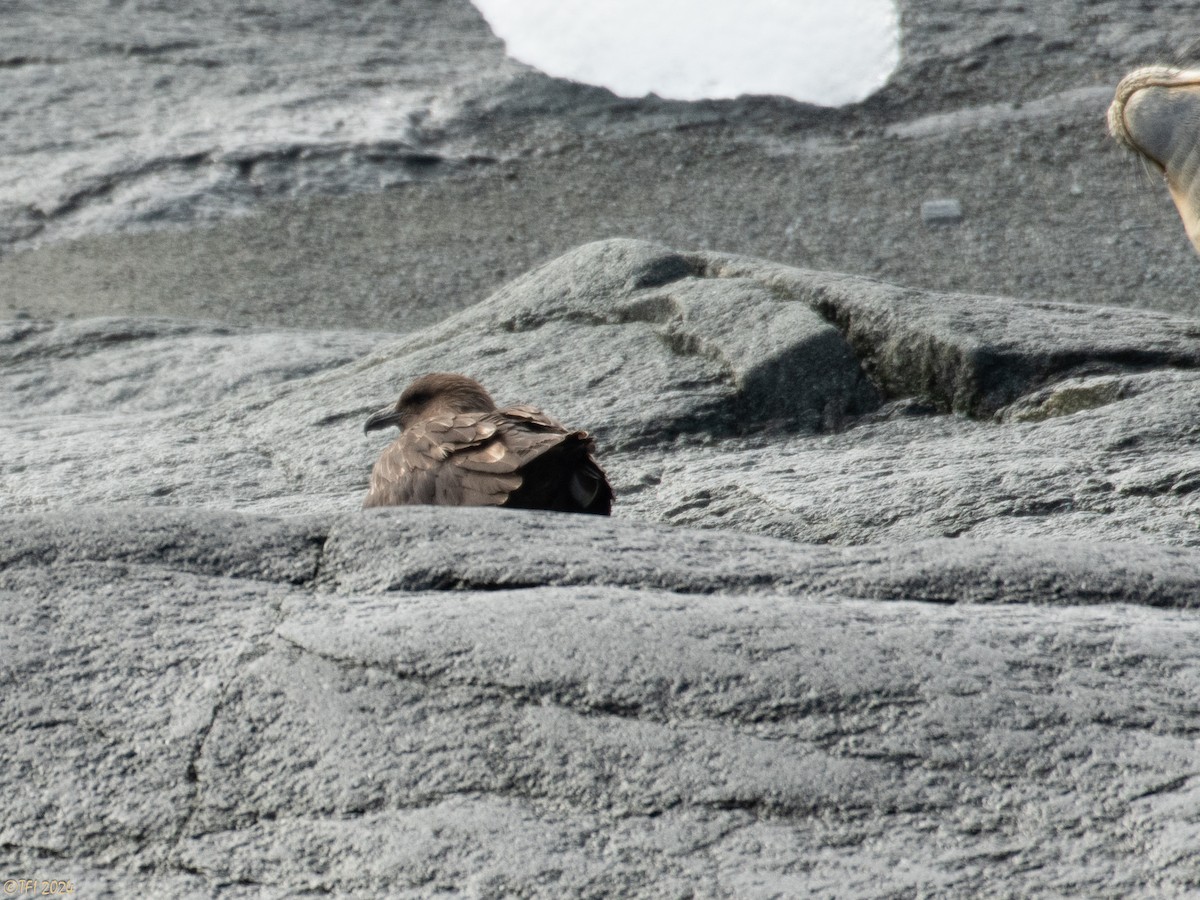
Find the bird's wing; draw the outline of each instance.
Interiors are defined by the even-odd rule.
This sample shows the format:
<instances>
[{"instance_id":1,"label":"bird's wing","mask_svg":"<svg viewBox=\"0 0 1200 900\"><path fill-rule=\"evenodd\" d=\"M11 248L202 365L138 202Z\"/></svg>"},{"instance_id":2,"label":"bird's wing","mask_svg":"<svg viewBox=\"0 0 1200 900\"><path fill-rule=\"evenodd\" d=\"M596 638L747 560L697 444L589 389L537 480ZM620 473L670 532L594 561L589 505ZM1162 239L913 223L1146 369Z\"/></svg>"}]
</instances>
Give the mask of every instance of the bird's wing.
<instances>
[{"instance_id":1,"label":"bird's wing","mask_svg":"<svg viewBox=\"0 0 1200 900\"><path fill-rule=\"evenodd\" d=\"M499 418L512 424L527 428L534 431L555 432L562 434L568 433L568 429L561 423L548 415L543 411L533 406L521 404L505 408L496 412Z\"/></svg>"},{"instance_id":2,"label":"bird's wing","mask_svg":"<svg viewBox=\"0 0 1200 900\"><path fill-rule=\"evenodd\" d=\"M522 467L527 465L545 453L568 442L582 442L590 448L592 441L587 431L573 431L541 410L529 405L518 405L496 411L495 418L500 424L500 432L507 446L520 458Z\"/></svg>"},{"instance_id":3,"label":"bird's wing","mask_svg":"<svg viewBox=\"0 0 1200 900\"><path fill-rule=\"evenodd\" d=\"M538 409L526 405L500 410L496 414L503 424L500 432L507 448L521 458L522 485L510 495L505 505L515 507L610 514L614 493L603 471L593 458L594 442L588 432L581 430L571 431Z\"/></svg>"},{"instance_id":4,"label":"bird's wing","mask_svg":"<svg viewBox=\"0 0 1200 900\"><path fill-rule=\"evenodd\" d=\"M521 464L521 455L510 450L500 434L502 424L490 413L463 413L433 416L412 424L385 450L374 466L365 506L424 504L451 505L501 505L522 482L517 470Z\"/></svg>"},{"instance_id":5,"label":"bird's wing","mask_svg":"<svg viewBox=\"0 0 1200 900\"><path fill-rule=\"evenodd\" d=\"M571 430L541 410L527 405L518 405L499 410L496 414L513 432L540 436L555 437L559 440L532 441L539 448L537 453L525 460L526 463L535 456L564 442L581 444L589 453L594 447L594 440L586 430Z\"/></svg>"}]
</instances>

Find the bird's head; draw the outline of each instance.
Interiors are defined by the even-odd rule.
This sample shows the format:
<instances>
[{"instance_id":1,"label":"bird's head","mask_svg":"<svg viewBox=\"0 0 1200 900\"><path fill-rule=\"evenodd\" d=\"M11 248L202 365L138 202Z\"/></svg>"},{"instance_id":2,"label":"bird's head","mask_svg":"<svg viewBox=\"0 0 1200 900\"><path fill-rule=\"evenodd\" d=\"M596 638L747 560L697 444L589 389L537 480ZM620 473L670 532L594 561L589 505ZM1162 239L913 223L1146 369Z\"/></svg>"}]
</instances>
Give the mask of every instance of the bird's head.
<instances>
[{"instance_id":1,"label":"bird's head","mask_svg":"<svg viewBox=\"0 0 1200 900\"><path fill-rule=\"evenodd\" d=\"M496 409L495 403L480 383L466 376L453 373L431 373L418 378L405 389L396 403L370 415L364 426L364 432L395 426L404 429L416 421L427 416L440 413L488 412Z\"/></svg>"}]
</instances>

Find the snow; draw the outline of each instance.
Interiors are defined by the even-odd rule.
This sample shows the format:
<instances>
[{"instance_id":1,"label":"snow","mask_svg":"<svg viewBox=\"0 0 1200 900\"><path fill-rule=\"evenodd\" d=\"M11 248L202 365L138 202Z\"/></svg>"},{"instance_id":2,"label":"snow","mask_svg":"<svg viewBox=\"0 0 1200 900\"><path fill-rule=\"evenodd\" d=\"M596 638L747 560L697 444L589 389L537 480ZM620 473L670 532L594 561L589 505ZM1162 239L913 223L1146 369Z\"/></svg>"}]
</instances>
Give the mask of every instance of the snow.
<instances>
[{"instance_id":1,"label":"snow","mask_svg":"<svg viewBox=\"0 0 1200 900\"><path fill-rule=\"evenodd\" d=\"M497 35L505 41L510 56L548 74L608 88L620 96L639 97L651 93L670 99L731 98L747 94L779 95L831 107L861 100L882 86L899 61L899 19L892 0L556 0L472 0Z\"/></svg>"}]
</instances>

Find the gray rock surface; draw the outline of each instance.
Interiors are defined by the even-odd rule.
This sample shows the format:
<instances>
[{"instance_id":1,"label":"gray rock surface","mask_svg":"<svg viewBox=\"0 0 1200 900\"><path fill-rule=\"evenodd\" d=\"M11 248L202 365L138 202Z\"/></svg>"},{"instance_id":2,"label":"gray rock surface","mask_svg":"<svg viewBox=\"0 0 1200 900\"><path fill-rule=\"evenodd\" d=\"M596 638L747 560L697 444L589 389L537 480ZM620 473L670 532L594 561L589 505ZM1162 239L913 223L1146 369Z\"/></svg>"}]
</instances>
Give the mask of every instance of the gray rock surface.
<instances>
[{"instance_id":1,"label":"gray rock surface","mask_svg":"<svg viewBox=\"0 0 1200 900\"><path fill-rule=\"evenodd\" d=\"M1200 885L1200 821L1195 814L1200 566L1196 500L1199 337L1195 321L1156 313L923 291L740 257L613 240L585 246L509 284L486 302L412 335L274 332L164 319L8 323L0 350L7 452L0 462L0 617L13 649L0 661L0 764L7 810L0 836L4 872L63 872L94 894L284 896L316 891L351 896L610 896L1183 895ZM361 420L414 375L432 367L470 370L504 399L535 400L568 421L595 429L619 498L614 519L486 509L356 510L379 439L362 435Z\"/></svg>"},{"instance_id":2,"label":"gray rock surface","mask_svg":"<svg viewBox=\"0 0 1200 900\"><path fill-rule=\"evenodd\" d=\"M1 126L13 220L47 245L0 257L0 315L198 315L244 324L410 331L480 301L513 277L586 242L617 236L752 255L808 268L867 274L920 288L1111 304L1195 313L1199 268L1167 195L1103 134L1105 111L1119 78L1136 65L1186 55L1196 25L1193 3L1055 0L1033 5L973 0L899 0L903 62L884 89L861 105L827 111L767 97L697 104L618 99L606 91L558 82L511 63L468 0L407 0L398 6L344 11L315 0L244 18L223 7L183 14L165 2L98 11L82 1L67 27L43 27L43 4L30 1L13 8L13 47L0 47ZM919 214L923 201L960 197L965 221L956 228L925 228ZM122 130L93 122L105 109L128 122ZM45 157L65 141L70 168ZM134 235L109 231L172 225L171 231ZM50 242L55 234L90 235L68 243ZM153 115L177 125L161 134ZM278 75L280 54L286 55L286 83ZM177 229L199 219L212 228ZM149 116L128 123L131 108Z\"/></svg>"},{"instance_id":3,"label":"gray rock surface","mask_svg":"<svg viewBox=\"0 0 1200 900\"><path fill-rule=\"evenodd\" d=\"M343 518L326 534L321 566L310 570L313 523L174 511L107 511L108 535L67 515L22 517L22 547L0 569L0 612L14 649L3 661L6 801L39 814L6 818L0 839L8 863L20 872L70 868L78 884L103 897L136 886L149 892L280 896L299 892L564 896L693 892L717 896L963 894L1154 896L1185 892L1196 883L1194 643L1200 636L1191 612L1102 604L1069 566L1080 563L1097 580L1163 560L1042 546L1043 566L1058 565L1058 605L951 606L853 599L856 569L897 574L878 547L815 553L785 542L591 519L560 524L554 514L387 509ZM495 549L517 530L544 534L485 573L453 547L440 547L445 563L474 571L469 589L373 591L410 560L403 542L435 553L448 532L466 532ZM853 574L818 595L786 583L807 570ZM793 573L730 573L731 554L760 562L791 559ZM1195 579L1195 557L1176 553L1180 580ZM999 566L1025 575L1008 547ZM513 571L527 587L504 587ZM164 553L164 533L181 537Z\"/></svg>"},{"instance_id":4,"label":"gray rock surface","mask_svg":"<svg viewBox=\"0 0 1200 900\"><path fill-rule=\"evenodd\" d=\"M228 2L204 5L161 2L99 6L85 1L66 4L50 15L37 2L15 0L5 5L6 28L0 48L0 215L0 245L23 245L95 233L213 221L246 211L264 199L366 191L470 165L467 161L439 155L422 140L435 104L454 106L456 94L473 95L488 77L502 81L524 70L504 57L502 42L492 35L469 2L385 4L363 9L307 0L281 7L248 8ZM430 32L453 33L451 47Z\"/></svg>"},{"instance_id":5,"label":"gray rock surface","mask_svg":"<svg viewBox=\"0 0 1200 900\"><path fill-rule=\"evenodd\" d=\"M857 107L826 111L765 97L696 104L625 100L515 66L466 0L364 5L302 0L279 9L161 4L7 4L0 59L0 319L0 397L0 878L65 878L85 897L497 896L1184 897L1200 891L1196 605L1200 582L1196 265L1170 203L1103 134L1103 112L1125 70L1175 53L1196 23L1193 3L900 1L904 61L886 89ZM361 422L420 371L467 370L505 401L533 401L595 435L620 499L612 520L495 510L358 510L381 435L363 436ZM958 225L925 228L921 205L945 197L962 201Z\"/></svg>"},{"instance_id":6,"label":"gray rock surface","mask_svg":"<svg viewBox=\"0 0 1200 900\"><path fill-rule=\"evenodd\" d=\"M7 507L33 509L108 502L173 504L284 513L348 511L356 506L381 440L361 433L361 422L418 374L434 369L468 370L504 401L536 401L563 420L595 431L618 490L620 514L691 525L728 527L815 542L862 543L961 535L1197 544L1198 325L1192 320L1159 314L1011 299L925 293L846 275L808 272L745 258L677 252L637 241L590 244L518 280L485 302L422 332L394 340L371 335L273 336L242 332L216 333L163 321L47 328L22 322L4 348L12 363L0 371L11 429L9 457L0 467ZM182 372L196 384L200 404L171 386ZM343 355L375 344L371 353L339 367ZM211 370L196 366L198 357L221 350ZM79 366L94 374L83 393ZM154 389L160 369L175 372Z\"/></svg>"}]
</instances>

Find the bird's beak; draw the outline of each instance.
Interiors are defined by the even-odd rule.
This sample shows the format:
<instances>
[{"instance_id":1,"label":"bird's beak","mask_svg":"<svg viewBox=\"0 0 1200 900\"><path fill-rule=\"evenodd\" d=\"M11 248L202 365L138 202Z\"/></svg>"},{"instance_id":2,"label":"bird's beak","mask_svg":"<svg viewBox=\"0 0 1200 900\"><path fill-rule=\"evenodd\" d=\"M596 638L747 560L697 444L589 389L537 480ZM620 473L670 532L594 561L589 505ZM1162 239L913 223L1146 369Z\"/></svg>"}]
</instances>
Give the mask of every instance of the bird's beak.
<instances>
[{"instance_id":1,"label":"bird's beak","mask_svg":"<svg viewBox=\"0 0 1200 900\"><path fill-rule=\"evenodd\" d=\"M393 426L402 428L401 415L393 406L389 406L374 413L367 419L364 425L364 433Z\"/></svg>"}]
</instances>

